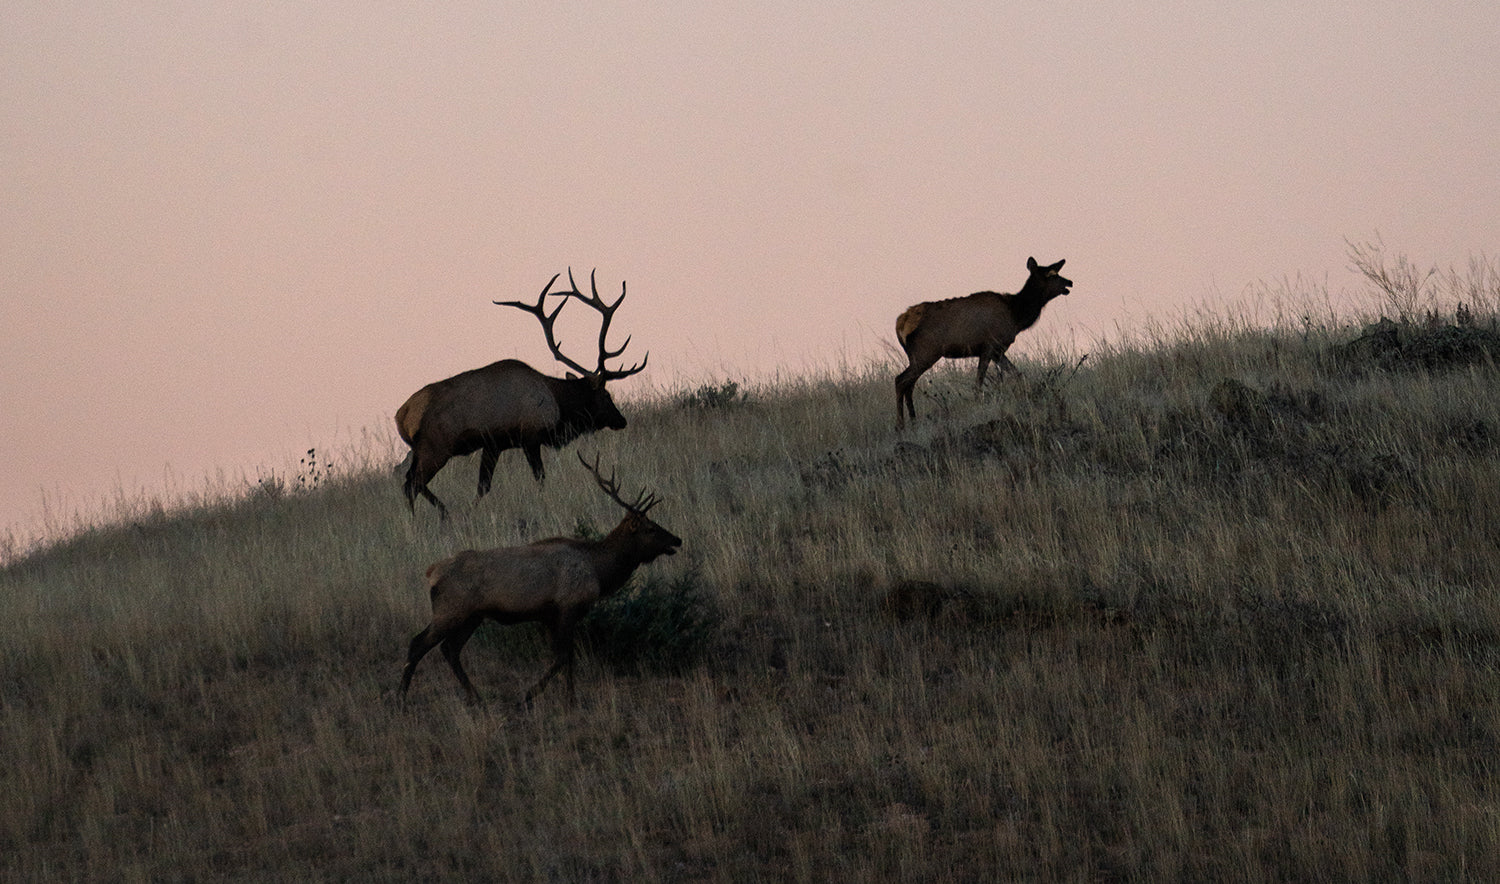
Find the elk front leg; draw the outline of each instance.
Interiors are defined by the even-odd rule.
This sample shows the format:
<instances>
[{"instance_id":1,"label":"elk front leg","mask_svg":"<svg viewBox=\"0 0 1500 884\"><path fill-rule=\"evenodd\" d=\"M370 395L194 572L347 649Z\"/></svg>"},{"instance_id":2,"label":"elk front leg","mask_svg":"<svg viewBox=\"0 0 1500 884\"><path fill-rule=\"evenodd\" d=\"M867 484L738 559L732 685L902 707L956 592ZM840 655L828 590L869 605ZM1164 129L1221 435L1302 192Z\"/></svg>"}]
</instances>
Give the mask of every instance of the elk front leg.
<instances>
[{"instance_id":1,"label":"elk front leg","mask_svg":"<svg viewBox=\"0 0 1500 884\"><path fill-rule=\"evenodd\" d=\"M465 622L446 636L441 643L441 651L465 693L467 702L473 705L480 705L481 701L478 693L472 684L462 665L460 657L464 646L481 622L481 618L475 617Z\"/></svg>"},{"instance_id":2,"label":"elk front leg","mask_svg":"<svg viewBox=\"0 0 1500 884\"><path fill-rule=\"evenodd\" d=\"M540 443L529 443L522 446L527 461L530 466L536 481L541 482L545 477L545 469L542 459Z\"/></svg>"},{"instance_id":3,"label":"elk front leg","mask_svg":"<svg viewBox=\"0 0 1500 884\"><path fill-rule=\"evenodd\" d=\"M578 617L560 613L550 632L552 639L553 663L539 681L526 692L522 705L529 709L533 700L559 671L564 671L568 687L570 703L574 698L573 683L573 631Z\"/></svg>"},{"instance_id":4,"label":"elk front leg","mask_svg":"<svg viewBox=\"0 0 1500 884\"><path fill-rule=\"evenodd\" d=\"M491 489L493 473L496 467L501 450L498 446L486 445L482 451L478 477L477 498L483 498Z\"/></svg>"}]
</instances>

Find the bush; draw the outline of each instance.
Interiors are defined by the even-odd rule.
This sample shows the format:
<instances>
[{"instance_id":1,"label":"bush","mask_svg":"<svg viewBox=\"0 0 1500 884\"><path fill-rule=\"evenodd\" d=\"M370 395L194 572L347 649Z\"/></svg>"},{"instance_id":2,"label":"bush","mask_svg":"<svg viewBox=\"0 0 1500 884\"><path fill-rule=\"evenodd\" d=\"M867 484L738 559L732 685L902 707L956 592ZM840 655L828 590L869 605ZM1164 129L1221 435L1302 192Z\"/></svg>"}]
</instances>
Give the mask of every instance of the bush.
<instances>
[{"instance_id":1,"label":"bush","mask_svg":"<svg viewBox=\"0 0 1500 884\"><path fill-rule=\"evenodd\" d=\"M722 621L721 613L703 588L697 571L690 571L672 579L649 578L633 582L620 592L596 605L579 629L577 640L605 665L616 671L661 673L685 670L695 665L714 644Z\"/></svg>"},{"instance_id":2,"label":"bush","mask_svg":"<svg viewBox=\"0 0 1500 884\"><path fill-rule=\"evenodd\" d=\"M1461 309L1451 324L1433 317L1426 323L1397 322L1387 318L1366 327L1359 337L1335 349L1336 355L1349 365L1367 364L1385 370L1417 369L1438 370L1493 362L1500 354L1500 331L1476 325L1469 310Z\"/></svg>"},{"instance_id":3,"label":"bush","mask_svg":"<svg viewBox=\"0 0 1500 884\"><path fill-rule=\"evenodd\" d=\"M707 410L728 408L748 404L749 396L736 381L728 380L716 385L711 383L702 385L682 398L681 405L686 410Z\"/></svg>"}]
</instances>

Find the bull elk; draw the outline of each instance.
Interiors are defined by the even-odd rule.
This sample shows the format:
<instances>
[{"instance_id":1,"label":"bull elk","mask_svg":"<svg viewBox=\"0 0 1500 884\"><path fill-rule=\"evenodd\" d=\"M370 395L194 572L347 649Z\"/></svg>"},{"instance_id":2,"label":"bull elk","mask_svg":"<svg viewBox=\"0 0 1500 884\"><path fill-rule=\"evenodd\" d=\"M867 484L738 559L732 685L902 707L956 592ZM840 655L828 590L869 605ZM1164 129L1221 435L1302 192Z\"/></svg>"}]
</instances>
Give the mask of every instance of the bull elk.
<instances>
[{"instance_id":1,"label":"bull elk","mask_svg":"<svg viewBox=\"0 0 1500 884\"><path fill-rule=\"evenodd\" d=\"M941 358L979 358L975 391L981 388L991 360L1003 371L1017 370L1005 354L1019 333L1035 324L1044 306L1055 297L1067 294L1073 282L1059 275L1065 259L1048 266L1039 266L1034 258L1027 258L1029 277L1020 291L1012 295L985 291L961 297L914 305L899 315L896 324L897 337L909 360L909 366L894 378L897 395L897 429L902 428L908 415L915 420L913 390L917 380Z\"/></svg>"},{"instance_id":2,"label":"bull elk","mask_svg":"<svg viewBox=\"0 0 1500 884\"><path fill-rule=\"evenodd\" d=\"M626 296L624 282L620 297L610 304L600 297L591 272L592 297L585 297L579 290L569 268L570 292L558 292L564 301L549 313L545 302L560 274L553 275L534 305L518 301L492 302L498 305L515 307L536 316L555 359L577 372L561 379L545 375L520 360L506 359L422 387L400 407L395 417L400 436L413 450L403 489L413 513L417 494L427 498L446 519L447 509L427 485L451 458L482 450L476 494L481 498L489 491L500 452L521 447L537 481L545 478L540 446L561 448L581 435L605 428L620 430L628 424L605 387L607 382L632 376L645 368L649 354L639 364L624 370L607 369L605 361L620 356L631 339L612 351L606 342L612 318ZM563 354L554 336L554 322L570 299L577 299L601 313L597 366L591 371Z\"/></svg>"},{"instance_id":3,"label":"bull elk","mask_svg":"<svg viewBox=\"0 0 1500 884\"><path fill-rule=\"evenodd\" d=\"M466 642L487 617L504 624L539 621L550 634L553 663L539 681L524 694L527 706L559 671L565 671L570 697L573 691L573 630L595 602L618 591L638 567L664 555L674 555L683 541L647 517L647 512L661 500L644 492L629 504L621 498L614 474L604 480L596 463L590 464L579 455L601 489L627 512L620 523L602 541L555 537L520 546L479 551L467 550L430 566L426 573L432 609L432 622L411 640L399 690L404 698L418 662L437 644L471 704L480 700L459 658Z\"/></svg>"}]
</instances>

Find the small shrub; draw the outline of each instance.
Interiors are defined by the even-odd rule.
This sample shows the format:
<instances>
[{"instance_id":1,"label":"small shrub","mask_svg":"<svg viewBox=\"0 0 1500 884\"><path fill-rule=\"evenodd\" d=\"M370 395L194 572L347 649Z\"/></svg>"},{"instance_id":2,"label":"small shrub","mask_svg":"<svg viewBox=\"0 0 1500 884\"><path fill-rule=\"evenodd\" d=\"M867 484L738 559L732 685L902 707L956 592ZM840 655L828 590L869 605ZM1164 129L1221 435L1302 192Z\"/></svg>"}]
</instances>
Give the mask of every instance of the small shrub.
<instances>
[{"instance_id":1,"label":"small shrub","mask_svg":"<svg viewBox=\"0 0 1500 884\"><path fill-rule=\"evenodd\" d=\"M1500 354L1500 331L1474 324L1472 314L1453 323L1429 322L1420 324L1384 319L1365 328L1359 337L1336 348L1335 353L1345 364L1357 365L1362 364L1385 370L1416 369L1438 370L1493 362Z\"/></svg>"},{"instance_id":2,"label":"small shrub","mask_svg":"<svg viewBox=\"0 0 1500 884\"><path fill-rule=\"evenodd\" d=\"M711 383L702 385L682 398L681 407L687 410L708 410L729 408L748 404L749 396L736 381L729 380L718 384Z\"/></svg>"},{"instance_id":3,"label":"small shrub","mask_svg":"<svg viewBox=\"0 0 1500 884\"><path fill-rule=\"evenodd\" d=\"M258 478L256 483L251 490L252 499L274 503L281 500L286 492L285 482L272 471Z\"/></svg>"},{"instance_id":4,"label":"small shrub","mask_svg":"<svg viewBox=\"0 0 1500 884\"><path fill-rule=\"evenodd\" d=\"M595 658L613 670L629 672L668 672L684 670L696 664L713 646L722 624L722 614L702 587L700 575L694 570L672 579L647 578L633 583L617 594L600 602L580 627L578 637L580 644L590 649Z\"/></svg>"},{"instance_id":5,"label":"small shrub","mask_svg":"<svg viewBox=\"0 0 1500 884\"><path fill-rule=\"evenodd\" d=\"M310 448L300 460L298 470L294 480L289 480L278 475L272 470L259 477L251 490L251 498L262 501L278 502L290 494L303 494L315 492L332 478L332 463L319 463L315 448Z\"/></svg>"},{"instance_id":6,"label":"small shrub","mask_svg":"<svg viewBox=\"0 0 1500 884\"><path fill-rule=\"evenodd\" d=\"M878 606L883 613L900 621L909 621L920 617L930 620L936 618L940 612L947 593L940 584L921 580L903 580L893 585L881 598Z\"/></svg>"},{"instance_id":7,"label":"small shrub","mask_svg":"<svg viewBox=\"0 0 1500 884\"><path fill-rule=\"evenodd\" d=\"M605 534L596 528L592 520L584 516L579 516L575 522L572 535L576 539L587 541L598 541L604 538Z\"/></svg>"},{"instance_id":8,"label":"small shrub","mask_svg":"<svg viewBox=\"0 0 1500 884\"><path fill-rule=\"evenodd\" d=\"M1387 310L1394 312L1397 318L1404 322L1415 319L1422 305L1430 303L1436 294L1438 271L1435 266L1424 270L1402 255L1387 257L1383 243L1377 238L1375 242L1355 243L1346 241L1347 251L1352 269L1361 274L1380 295Z\"/></svg>"}]
</instances>

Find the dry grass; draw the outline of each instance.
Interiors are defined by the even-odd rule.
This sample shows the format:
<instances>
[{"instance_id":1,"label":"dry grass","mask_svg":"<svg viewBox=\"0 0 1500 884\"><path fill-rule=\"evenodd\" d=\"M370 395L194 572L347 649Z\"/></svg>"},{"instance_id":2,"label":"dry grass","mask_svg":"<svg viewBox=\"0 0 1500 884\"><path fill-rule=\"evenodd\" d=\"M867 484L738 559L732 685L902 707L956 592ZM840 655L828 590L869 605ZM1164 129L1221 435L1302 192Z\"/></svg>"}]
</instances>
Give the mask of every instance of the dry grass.
<instances>
[{"instance_id":1,"label":"dry grass","mask_svg":"<svg viewBox=\"0 0 1500 884\"><path fill-rule=\"evenodd\" d=\"M1379 327L1199 320L1152 341L1048 359L974 397L968 364L923 378L921 421L897 436L890 368L768 389L715 389L633 405L630 430L585 439L630 487L648 483L667 499L653 515L687 541L682 555L648 566L632 612L602 610L571 707L560 690L520 713L510 704L546 664L543 644L530 629L486 627L465 658L489 706L471 711L441 661L427 660L403 709L392 699L408 638L426 622L421 570L454 550L612 526L617 513L565 450L540 494L519 460L503 460L492 495L441 529L430 511L411 519L389 470L363 470L90 531L40 550L0 571L0 746L0 877L35 878L483 878L528 880L1493 879L1500 874L1500 558L1493 515L1500 504L1500 406L1493 316L1450 314ZM649 632L624 654L611 618L669 615L672 597L690 598L693 643ZM438 494L455 501L472 494L475 463L456 462L438 478Z\"/></svg>"}]
</instances>

